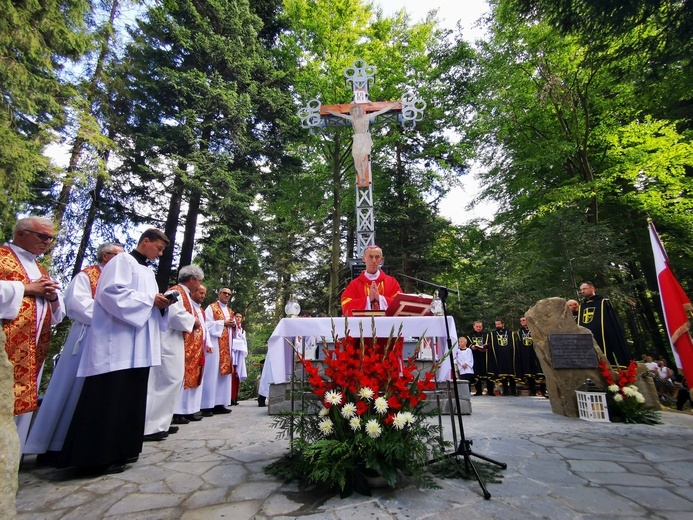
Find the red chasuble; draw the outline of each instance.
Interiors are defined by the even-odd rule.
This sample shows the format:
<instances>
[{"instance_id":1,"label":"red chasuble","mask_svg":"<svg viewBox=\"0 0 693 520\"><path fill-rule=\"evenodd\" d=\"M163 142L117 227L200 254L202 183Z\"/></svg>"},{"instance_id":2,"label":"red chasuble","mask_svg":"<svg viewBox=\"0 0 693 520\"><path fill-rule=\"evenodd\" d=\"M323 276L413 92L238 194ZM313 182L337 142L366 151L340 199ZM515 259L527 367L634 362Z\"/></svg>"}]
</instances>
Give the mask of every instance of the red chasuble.
<instances>
[{"instance_id":1,"label":"red chasuble","mask_svg":"<svg viewBox=\"0 0 693 520\"><path fill-rule=\"evenodd\" d=\"M369 293L372 282L365 275L363 271L356 279L352 280L343 293L341 299L342 312L346 316L351 316L353 311L358 310L366 310ZM386 301L390 305L394 297L402 291L400 286L396 279L380 271L378 277L375 281L377 285L379 294L385 297Z\"/></svg>"},{"instance_id":2,"label":"red chasuble","mask_svg":"<svg viewBox=\"0 0 693 520\"><path fill-rule=\"evenodd\" d=\"M37 341L36 336L38 320L36 298L29 296L24 296L18 316L11 320L2 320L2 326L7 338L5 348L9 361L14 365L14 414L19 415L36 410L38 406L38 375L45 359L50 345L51 306L45 305L46 315ZM26 273L23 266L11 248L0 245L0 279L11 281L20 281L26 284L31 282ZM47 275L46 270L39 266L41 273Z\"/></svg>"}]
</instances>

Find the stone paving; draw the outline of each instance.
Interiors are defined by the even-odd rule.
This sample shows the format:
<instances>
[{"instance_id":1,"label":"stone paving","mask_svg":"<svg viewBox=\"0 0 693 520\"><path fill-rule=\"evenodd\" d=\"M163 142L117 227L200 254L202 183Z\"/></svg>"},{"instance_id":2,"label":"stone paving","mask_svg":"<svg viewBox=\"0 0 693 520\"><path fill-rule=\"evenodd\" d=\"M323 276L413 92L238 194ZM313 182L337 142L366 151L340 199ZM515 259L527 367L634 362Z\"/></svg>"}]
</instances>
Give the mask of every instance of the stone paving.
<instances>
[{"instance_id":1,"label":"stone paving","mask_svg":"<svg viewBox=\"0 0 693 520\"><path fill-rule=\"evenodd\" d=\"M16 505L18 519L182 519L186 520L231 519L316 519L349 520L422 519L449 520L534 519L693 519L693 414L663 411L662 424L653 426L590 422L554 415L544 398L479 396L472 399L473 415L464 417L465 432L476 453L507 463L501 484L487 483L492 499L484 500L476 480L438 479L441 489L421 489L411 486L396 490L378 489L371 498L355 494L345 499L296 483L288 483L264 474L263 467L281 456L288 448L288 440L277 440L272 418L253 401L242 402L228 415L219 415L180 427L180 432L161 442L146 442L139 461L120 474L91 478L74 478L69 471L36 467L32 457L26 457L20 473ZM443 416L446 438L452 441L449 417Z\"/></svg>"}]
</instances>

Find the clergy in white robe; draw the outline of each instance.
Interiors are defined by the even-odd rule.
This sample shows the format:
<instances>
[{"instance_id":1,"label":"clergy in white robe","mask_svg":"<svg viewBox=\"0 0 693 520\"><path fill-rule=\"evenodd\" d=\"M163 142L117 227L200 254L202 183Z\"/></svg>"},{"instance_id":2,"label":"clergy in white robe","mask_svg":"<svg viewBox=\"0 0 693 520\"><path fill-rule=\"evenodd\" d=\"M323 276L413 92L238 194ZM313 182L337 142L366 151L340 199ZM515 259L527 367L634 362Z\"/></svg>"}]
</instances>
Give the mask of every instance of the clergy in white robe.
<instances>
[{"instance_id":1,"label":"clergy in white robe","mask_svg":"<svg viewBox=\"0 0 693 520\"><path fill-rule=\"evenodd\" d=\"M198 318L187 309L192 310L190 292L196 290L204 276L202 269L194 265L188 265L179 270L178 285L172 287L166 292L179 291L178 300L169 307L168 312L167 329L161 333L161 364L152 368L149 374L145 428L145 440L163 440L168 433L174 413L174 409L182 390L185 368L185 352L184 333L191 333L194 327L198 328L202 325Z\"/></svg>"},{"instance_id":2,"label":"clergy in white robe","mask_svg":"<svg viewBox=\"0 0 693 520\"><path fill-rule=\"evenodd\" d=\"M204 368L203 383L202 409L207 415L212 410L218 413L224 413L225 407L231 404L232 375L231 338L236 324L233 311L228 305L231 295L230 289L222 288L218 294L218 300L206 308L205 313L206 322L212 341L214 352L205 359L210 364Z\"/></svg>"},{"instance_id":3,"label":"clergy in white robe","mask_svg":"<svg viewBox=\"0 0 693 520\"><path fill-rule=\"evenodd\" d=\"M188 416L196 414L201 411L202 393L202 381L200 380L199 385L188 388L184 386L174 410L174 415ZM192 307L195 314L202 325L201 329L202 333L203 356L207 357L214 351L210 341L210 337L205 324L205 316L201 305L205 298L207 290L204 285L200 285L197 290L191 293ZM202 374L203 378L208 363L205 358Z\"/></svg>"},{"instance_id":4,"label":"clergy in white robe","mask_svg":"<svg viewBox=\"0 0 693 520\"><path fill-rule=\"evenodd\" d=\"M135 251L117 256L104 267L96 290L91 327L87 334L77 376L86 378L58 461L60 467L75 466L91 474L113 473L123 471L127 463L136 461L142 449L149 368L161 363L161 330L165 329L166 309L172 304L158 289L154 273L148 266L148 262L161 256L169 241L164 233L155 229L148 229L141 236Z\"/></svg>"},{"instance_id":5,"label":"clergy in white robe","mask_svg":"<svg viewBox=\"0 0 693 520\"><path fill-rule=\"evenodd\" d=\"M239 312L234 314L236 321L236 327L232 336L231 347L233 368L232 389L232 404L238 404L238 397L241 383L247 378L247 369L245 360L248 352L246 334L242 325L243 315Z\"/></svg>"},{"instance_id":6,"label":"clergy in white robe","mask_svg":"<svg viewBox=\"0 0 693 520\"><path fill-rule=\"evenodd\" d=\"M38 392L44 361L50 345L50 327L60 322L65 316L63 300L58 285L37 262L36 258L47 251L54 238L52 221L39 217L28 217L17 221L13 234L13 243L0 246L0 317L7 339L5 348L9 361L14 365L14 414L22 453L34 410L38 409Z\"/></svg>"},{"instance_id":7,"label":"clergy in white robe","mask_svg":"<svg viewBox=\"0 0 693 520\"><path fill-rule=\"evenodd\" d=\"M98 264L87 267L75 276L64 293L64 298L67 316L74 321L61 352L59 361L53 372L41 405L37 413L28 436L24 452L31 454L59 451L62 447L63 442L79 397L84 379L76 377L77 369L82 355L85 336L92 322L94 296L103 266L124 250L117 243L105 243L98 246L96 256Z\"/></svg>"}]
</instances>

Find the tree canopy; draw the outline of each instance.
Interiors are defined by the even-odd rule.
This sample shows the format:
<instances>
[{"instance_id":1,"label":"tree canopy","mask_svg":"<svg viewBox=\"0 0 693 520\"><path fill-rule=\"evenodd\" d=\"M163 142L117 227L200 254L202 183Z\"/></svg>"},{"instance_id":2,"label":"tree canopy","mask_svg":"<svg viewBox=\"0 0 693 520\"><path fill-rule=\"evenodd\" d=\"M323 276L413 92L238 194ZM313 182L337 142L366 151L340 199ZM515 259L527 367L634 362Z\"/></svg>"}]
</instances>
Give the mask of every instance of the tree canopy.
<instances>
[{"instance_id":1,"label":"tree canopy","mask_svg":"<svg viewBox=\"0 0 693 520\"><path fill-rule=\"evenodd\" d=\"M391 16L364 0L201 0L91 3L65 0L43 4L2 2L0 12L0 184L0 213L6 238L17 216L32 213L53 216L60 234L51 258L54 273L66 282L101 241L118 240L130 247L144 226L162 227L174 244L159 262L157 277L162 289L175 281L177 269L192 262L204 267L210 300L222 285L234 289L233 306L247 311L260 336L272 330L290 293L296 293L304 310L338 315L340 294L349 279L349 261L355 249L355 174L351 156L352 128L338 125L315 135L301 128L297 111L312 99L324 105L351 102L351 92L342 71L359 58L378 69L369 95L373 101L398 100L408 90L426 102L425 117L411 130L392 123L371 125L376 237L393 272L454 288L448 307L463 332L478 318L490 322L500 315L510 326L539 299L551 296L576 297L579 283L588 278L616 305L634 351L668 354L646 221L653 218L684 288L690 292L693 269L691 37L693 30L690 2L674 0L490 0L490 14L482 21L487 36L472 47L461 33L443 29L434 14L415 23L404 9ZM440 215L439 203L474 165L482 196L474 203L498 205L492 222L468 221L456 225ZM45 154L46 145L66 150L67 165L60 165ZM407 291L431 291L407 278L402 283Z\"/></svg>"}]
</instances>

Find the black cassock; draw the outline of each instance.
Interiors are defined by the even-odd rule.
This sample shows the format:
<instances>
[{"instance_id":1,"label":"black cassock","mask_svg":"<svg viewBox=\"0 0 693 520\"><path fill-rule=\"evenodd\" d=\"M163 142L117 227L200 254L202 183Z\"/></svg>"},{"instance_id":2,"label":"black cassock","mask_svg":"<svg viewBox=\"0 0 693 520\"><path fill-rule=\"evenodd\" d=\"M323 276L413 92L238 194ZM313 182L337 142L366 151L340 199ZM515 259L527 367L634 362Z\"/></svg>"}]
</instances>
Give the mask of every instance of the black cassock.
<instances>
[{"instance_id":1,"label":"black cassock","mask_svg":"<svg viewBox=\"0 0 693 520\"><path fill-rule=\"evenodd\" d=\"M489 338L488 337L488 333L484 332L479 333L473 332L471 335L467 336L468 340L468 345L472 348L472 352L474 361L474 375L478 378L485 378L487 375L487 358Z\"/></svg>"},{"instance_id":2,"label":"black cassock","mask_svg":"<svg viewBox=\"0 0 693 520\"><path fill-rule=\"evenodd\" d=\"M616 313L608 299L599 295L595 295L581 302L578 314L578 325L584 326L591 331L597 343L601 348L610 363L625 366L632 360L632 356Z\"/></svg>"},{"instance_id":3,"label":"black cassock","mask_svg":"<svg viewBox=\"0 0 693 520\"><path fill-rule=\"evenodd\" d=\"M543 381L543 375L540 363L536 354L531 333L528 329L521 328L517 333L518 342L517 351L517 377L533 377Z\"/></svg>"},{"instance_id":4,"label":"black cassock","mask_svg":"<svg viewBox=\"0 0 693 520\"><path fill-rule=\"evenodd\" d=\"M516 336L506 328L499 329L490 332L491 346L488 356L488 370L489 374L493 374L497 377L502 378L516 375L516 365L517 361L516 356Z\"/></svg>"}]
</instances>

